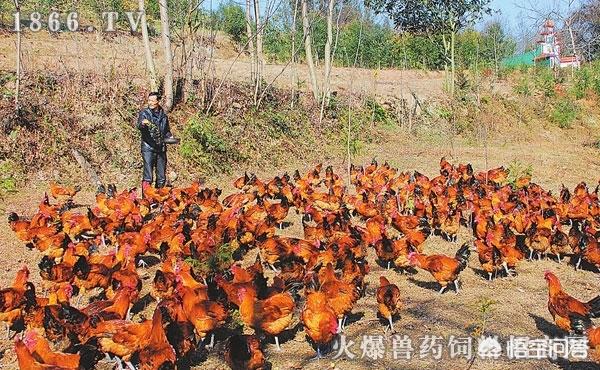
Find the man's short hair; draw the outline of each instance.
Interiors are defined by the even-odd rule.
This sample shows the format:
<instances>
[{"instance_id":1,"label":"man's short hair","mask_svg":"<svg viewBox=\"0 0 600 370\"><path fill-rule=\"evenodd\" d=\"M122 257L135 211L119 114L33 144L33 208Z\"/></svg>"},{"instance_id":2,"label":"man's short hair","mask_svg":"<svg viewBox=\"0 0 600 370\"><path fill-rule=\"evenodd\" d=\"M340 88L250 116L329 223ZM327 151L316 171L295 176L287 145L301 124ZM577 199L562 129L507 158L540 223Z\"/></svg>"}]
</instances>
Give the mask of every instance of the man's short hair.
<instances>
[{"instance_id":1,"label":"man's short hair","mask_svg":"<svg viewBox=\"0 0 600 370\"><path fill-rule=\"evenodd\" d=\"M150 92L148 95L148 99L149 98L153 96L156 96L158 100L159 99L161 98L161 97L159 93L160 92L153 91L154 92Z\"/></svg>"}]
</instances>

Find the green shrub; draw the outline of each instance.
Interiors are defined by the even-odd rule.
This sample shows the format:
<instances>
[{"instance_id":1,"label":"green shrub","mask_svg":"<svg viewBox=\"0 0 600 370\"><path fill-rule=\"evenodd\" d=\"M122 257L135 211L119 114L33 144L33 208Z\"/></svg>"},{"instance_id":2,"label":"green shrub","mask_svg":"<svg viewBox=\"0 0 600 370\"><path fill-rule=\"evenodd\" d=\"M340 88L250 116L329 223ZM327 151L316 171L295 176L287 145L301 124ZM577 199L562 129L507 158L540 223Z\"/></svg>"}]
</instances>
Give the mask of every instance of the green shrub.
<instances>
[{"instance_id":1,"label":"green shrub","mask_svg":"<svg viewBox=\"0 0 600 370\"><path fill-rule=\"evenodd\" d=\"M523 163L518 160L514 160L508 164L508 168L507 166L508 174L507 183L514 187L518 179L525 177L531 177L533 174L533 169L532 165L528 164L527 165Z\"/></svg>"},{"instance_id":2,"label":"green shrub","mask_svg":"<svg viewBox=\"0 0 600 370\"><path fill-rule=\"evenodd\" d=\"M6 160L0 163L0 199L8 193L13 193L17 191L17 178L19 175L18 171L14 163L8 160Z\"/></svg>"},{"instance_id":3,"label":"green shrub","mask_svg":"<svg viewBox=\"0 0 600 370\"><path fill-rule=\"evenodd\" d=\"M245 44L247 38L246 31L246 25L245 12L240 5L232 2L221 5L217 13L217 19L219 28L230 36L233 41L239 44Z\"/></svg>"},{"instance_id":4,"label":"green shrub","mask_svg":"<svg viewBox=\"0 0 600 370\"><path fill-rule=\"evenodd\" d=\"M531 84L529 78L526 76L522 76L519 80L517 84L515 85L514 89L517 94L524 96L531 96L532 92Z\"/></svg>"},{"instance_id":5,"label":"green shrub","mask_svg":"<svg viewBox=\"0 0 600 370\"><path fill-rule=\"evenodd\" d=\"M366 99L365 105L368 111L371 112L371 118L372 122L379 123L386 125L391 125L392 121L384 107L380 104L373 98L370 97Z\"/></svg>"},{"instance_id":6,"label":"green shrub","mask_svg":"<svg viewBox=\"0 0 600 370\"><path fill-rule=\"evenodd\" d=\"M572 93L576 99L581 99L585 97L587 93L591 88L593 84L593 77L590 68L586 67L582 67L576 71L574 78L572 89Z\"/></svg>"},{"instance_id":7,"label":"green shrub","mask_svg":"<svg viewBox=\"0 0 600 370\"><path fill-rule=\"evenodd\" d=\"M183 157L194 164L211 171L224 170L228 170L231 163L239 159L239 154L232 148L228 144L216 131L211 118L196 115L191 117L186 124L182 137L182 142L180 146L180 152Z\"/></svg>"},{"instance_id":8,"label":"green shrub","mask_svg":"<svg viewBox=\"0 0 600 370\"><path fill-rule=\"evenodd\" d=\"M550 117L551 121L556 124L561 128L571 128L573 122L577 117L579 111L579 107L572 101L567 99L563 99L558 102L554 107L551 112Z\"/></svg>"},{"instance_id":9,"label":"green shrub","mask_svg":"<svg viewBox=\"0 0 600 370\"><path fill-rule=\"evenodd\" d=\"M536 68L535 88L539 91L546 97L551 97L555 96L555 89L556 81L554 75L554 71L546 67Z\"/></svg>"},{"instance_id":10,"label":"green shrub","mask_svg":"<svg viewBox=\"0 0 600 370\"><path fill-rule=\"evenodd\" d=\"M206 276L213 273L221 272L231 267L234 261L233 255L236 249L230 244L227 243L220 246L212 253L206 253L195 259L189 256L185 261L191 265L195 272L202 276Z\"/></svg>"}]
</instances>

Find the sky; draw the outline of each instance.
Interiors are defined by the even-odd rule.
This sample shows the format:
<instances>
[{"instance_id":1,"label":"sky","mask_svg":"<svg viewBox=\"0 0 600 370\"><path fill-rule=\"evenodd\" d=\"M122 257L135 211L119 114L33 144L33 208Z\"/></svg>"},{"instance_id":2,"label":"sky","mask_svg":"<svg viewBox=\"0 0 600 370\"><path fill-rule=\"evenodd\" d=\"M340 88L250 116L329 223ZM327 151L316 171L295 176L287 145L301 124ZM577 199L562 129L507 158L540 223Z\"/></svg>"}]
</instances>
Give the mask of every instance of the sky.
<instances>
[{"instance_id":1,"label":"sky","mask_svg":"<svg viewBox=\"0 0 600 370\"><path fill-rule=\"evenodd\" d=\"M564 14L568 13L570 9L575 9L581 4L582 0L493 0L490 4L493 9L499 12L483 20L479 23L484 23L490 20L490 18L498 18L514 32L521 22L527 26L535 27L537 22L540 18L548 15L552 18L558 18L557 14ZM560 19L554 19L559 23Z\"/></svg>"}]
</instances>

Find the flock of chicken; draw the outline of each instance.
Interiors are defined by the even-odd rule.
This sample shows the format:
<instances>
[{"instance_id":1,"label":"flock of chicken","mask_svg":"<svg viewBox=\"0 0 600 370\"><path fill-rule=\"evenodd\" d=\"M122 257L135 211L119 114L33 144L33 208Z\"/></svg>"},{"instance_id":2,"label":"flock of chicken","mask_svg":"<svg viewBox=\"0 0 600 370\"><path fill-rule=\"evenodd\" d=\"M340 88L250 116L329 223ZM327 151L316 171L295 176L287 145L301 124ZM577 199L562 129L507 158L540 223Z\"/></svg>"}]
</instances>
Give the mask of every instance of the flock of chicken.
<instances>
[{"instance_id":1,"label":"flock of chicken","mask_svg":"<svg viewBox=\"0 0 600 370\"><path fill-rule=\"evenodd\" d=\"M501 167L476 174L470 165L452 165L442 157L439 177L429 178L417 172L400 172L387 164L351 168L350 182L356 191L351 195L343 179L329 167L322 173L321 164L303 176L299 174L278 176L267 182L246 174L233 182L238 191L220 200L221 190L203 187L198 181L185 188L143 188L143 198L137 197L135 189L118 192L113 185L98 188L95 204L83 213L76 212L73 198L79 189L50 185L53 204L46 194L34 216L26 219L12 212L9 216L10 227L24 244L41 252L40 272L46 297L40 296L29 279L29 270L24 266L17 274L12 287L0 290L0 319L11 329L22 332L15 341L15 349L21 369L64 369L93 368L99 360L114 361L119 368L166 369L200 362L214 343L214 334L239 319L250 334L233 333L226 339L224 359L232 369L259 369L265 367L264 337L272 337L279 349L279 335L290 328L297 309L307 338L320 356L344 328L345 319L365 292L368 248L373 248L382 267L404 270L418 268L428 271L440 285L440 294L450 285L459 292L459 275L467 265L471 251L476 251L487 279L514 274L523 259L552 255L560 262L561 257L569 254L577 267L600 269L600 205L597 188L591 193L583 182L571 193L564 187L558 198L523 176L508 184L508 171ZM597 301L573 304L550 272L546 274L552 297L560 302L548 307L561 328L588 333L591 346L600 345L600 332L588 320L600 313ZM473 230L474 242L461 245L454 256L423 254L423 243L432 233L455 242L461 224ZM380 317L393 329L393 319L402 307L399 288L382 276L376 294ZM142 280L137 270L150 264L152 255L158 264L149 293L158 302L151 317L132 322L132 311L140 312ZM289 214L294 208L303 226L303 239L279 235L277 230L289 224ZM251 249L258 249L256 261L246 268L239 262ZM78 304L84 292L95 292L95 299L84 305ZM267 280L263 268L273 269L276 277ZM56 351L56 343L63 343L63 352Z\"/></svg>"}]
</instances>

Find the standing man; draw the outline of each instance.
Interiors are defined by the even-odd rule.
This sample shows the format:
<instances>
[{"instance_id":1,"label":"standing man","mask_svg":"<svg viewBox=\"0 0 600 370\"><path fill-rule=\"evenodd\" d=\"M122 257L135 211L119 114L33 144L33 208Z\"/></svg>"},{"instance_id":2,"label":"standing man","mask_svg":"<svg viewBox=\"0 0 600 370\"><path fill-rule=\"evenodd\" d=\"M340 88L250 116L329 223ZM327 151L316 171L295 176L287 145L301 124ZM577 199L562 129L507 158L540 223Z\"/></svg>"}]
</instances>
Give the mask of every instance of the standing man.
<instances>
[{"instance_id":1,"label":"standing man","mask_svg":"<svg viewBox=\"0 0 600 370\"><path fill-rule=\"evenodd\" d=\"M140 111L136 126L141 131L141 150L143 163L142 197L144 185L151 185L153 180L153 172L156 171L156 182L155 187L158 188L165 186L166 180L166 167L167 163L166 146L166 141L172 140L173 136L170 131L168 118L166 113L159 104L160 97L158 92L151 92L148 96L148 107Z\"/></svg>"}]
</instances>

